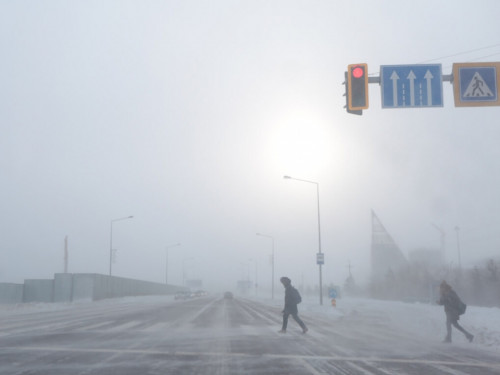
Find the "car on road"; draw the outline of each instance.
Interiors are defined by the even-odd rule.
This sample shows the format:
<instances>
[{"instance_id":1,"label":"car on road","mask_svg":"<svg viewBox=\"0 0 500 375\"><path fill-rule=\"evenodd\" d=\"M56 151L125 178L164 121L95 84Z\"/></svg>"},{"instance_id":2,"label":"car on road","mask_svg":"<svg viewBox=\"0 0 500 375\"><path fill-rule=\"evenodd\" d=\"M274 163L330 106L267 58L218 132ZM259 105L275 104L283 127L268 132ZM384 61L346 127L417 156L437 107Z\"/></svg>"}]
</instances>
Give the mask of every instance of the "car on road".
<instances>
[{"instance_id":1,"label":"car on road","mask_svg":"<svg viewBox=\"0 0 500 375\"><path fill-rule=\"evenodd\" d=\"M227 291L227 292L224 293L224 299L233 299L233 297L234 297L232 292Z\"/></svg>"},{"instance_id":2,"label":"car on road","mask_svg":"<svg viewBox=\"0 0 500 375\"><path fill-rule=\"evenodd\" d=\"M176 300L183 300L191 298L191 292L187 291L179 291L175 293L174 298Z\"/></svg>"}]
</instances>

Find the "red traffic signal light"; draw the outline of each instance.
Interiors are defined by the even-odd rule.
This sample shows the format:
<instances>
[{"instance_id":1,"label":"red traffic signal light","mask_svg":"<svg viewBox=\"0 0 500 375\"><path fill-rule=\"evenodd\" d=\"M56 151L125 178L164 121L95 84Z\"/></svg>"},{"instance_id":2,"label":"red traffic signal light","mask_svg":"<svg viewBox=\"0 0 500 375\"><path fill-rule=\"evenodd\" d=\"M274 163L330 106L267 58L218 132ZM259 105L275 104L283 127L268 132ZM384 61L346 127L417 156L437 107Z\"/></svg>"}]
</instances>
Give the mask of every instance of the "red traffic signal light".
<instances>
[{"instance_id":1,"label":"red traffic signal light","mask_svg":"<svg viewBox=\"0 0 500 375\"><path fill-rule=\"evenodd\" d=\"M352 73L353 77L356 78L362 78L364 74L364 69L358 66L357 66L353 68Z\"/></svg>"},{"instance_id":2,"label":"red traffic signal light","mask_svg":"<svg viewBox=\"0 0 500 375\"><path fill-rule=\"evenodd\" d=\"M347 109L353 111L367 109L369 105L368 96L368 73L367 64L363 63L361 64L354 64L348 65L347 82Z\"/></svg>"}]
</instances>

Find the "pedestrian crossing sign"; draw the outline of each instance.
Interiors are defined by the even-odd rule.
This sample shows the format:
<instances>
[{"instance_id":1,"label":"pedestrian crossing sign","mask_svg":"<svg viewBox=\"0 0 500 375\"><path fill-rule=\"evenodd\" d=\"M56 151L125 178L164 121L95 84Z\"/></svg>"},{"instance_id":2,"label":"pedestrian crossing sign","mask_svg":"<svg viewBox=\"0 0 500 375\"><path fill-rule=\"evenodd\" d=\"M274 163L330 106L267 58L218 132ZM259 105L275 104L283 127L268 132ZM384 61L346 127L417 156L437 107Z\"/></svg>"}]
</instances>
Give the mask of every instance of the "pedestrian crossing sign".
<instances>
[{"instance_id":1,"label":"pedestrian crossing sign","mask_svg":"<svg viewBox=\"0 0 500 375\"><path fill-rule=\"evenodd\" d=\"M457 63L453 64L453 72L454 98L456 107L471 106L500 106L498 87L500 80L500 62L485 62L483 63Z\"/></svg>"}]
</instances>

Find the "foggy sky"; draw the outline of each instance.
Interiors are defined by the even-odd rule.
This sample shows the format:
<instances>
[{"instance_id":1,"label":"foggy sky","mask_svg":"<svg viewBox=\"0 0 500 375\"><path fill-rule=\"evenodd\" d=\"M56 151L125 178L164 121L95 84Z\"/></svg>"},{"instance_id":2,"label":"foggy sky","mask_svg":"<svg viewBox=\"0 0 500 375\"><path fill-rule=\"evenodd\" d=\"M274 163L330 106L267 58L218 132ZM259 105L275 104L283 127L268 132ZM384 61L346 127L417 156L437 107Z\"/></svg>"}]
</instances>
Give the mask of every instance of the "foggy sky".
<instances>
[{"instance_id":1,"label":"foggy sky","mask_svg":"<svg viewBox=\"0 0 500 375\"><path fill-rule=\"evenodd\" d=\"M444 107L428 109L381 109L380 86L370 83L370 108L361 116L348 115L344 109L344 73L348 64L367 62L371 76L379 76L380 65L415 64L430 61L443 64L443 74L450 74L453 62L500 60L499 1L420 1L417 6L412 2L366 1L88 1L0 2L0 170L1 195L0 282L20 282L27 278L48 278L63 270L64 237L69 239L69 272L109 273L110 221L131 215L135 218L113 223L113 247L118 250L113 275L165 282L165 247L181 242L169 250L169 283L181 284L183 278L201 278L206 286L234 286L236 280L249 277L265 288L270 282L271 239L255 235L259 232L275 237L276 273L314 286L319 280L315 257L318 247L316 185L282 178L286 175L319 183L322 250L325 254L324 283L343 284L351 261L355 278L363 279L369 272L372 208L405 254L418 247L440 248L440 236L433 223L446 230L446 263L457 263L457 233L454 228L458 225L463 265L471 264L498 254L500 211L499 107L454 108L452 84L443 82Z\"/></svg>"}]
</instances>

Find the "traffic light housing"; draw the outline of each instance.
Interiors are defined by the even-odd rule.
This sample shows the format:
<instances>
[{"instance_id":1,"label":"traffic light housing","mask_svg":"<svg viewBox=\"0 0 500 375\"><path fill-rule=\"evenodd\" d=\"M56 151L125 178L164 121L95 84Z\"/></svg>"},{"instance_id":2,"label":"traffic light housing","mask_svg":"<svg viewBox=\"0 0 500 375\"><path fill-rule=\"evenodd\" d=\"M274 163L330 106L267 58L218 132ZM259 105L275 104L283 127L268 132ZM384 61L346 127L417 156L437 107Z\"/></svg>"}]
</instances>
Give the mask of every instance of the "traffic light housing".
<instances>
[{"instance_id":1,"label":"traffic light housing","mask_svg":"<svg viewBox=\"0 0 500 375\"><path fill-rule=\"evenodd\" d=\"M356 111L368 108L369 104L368 95L368 73L367 64L363 63L361 64L352 64L348 65L347 78L347 87L346 91L347 101L347 111Z\"/></svg>"},{"instance_id":2,"label":"traffic light housing","mask_svg":"<svg viewBox=\"0 0 500 375\"><path fill-rule=\"evenodd\" d=\"M343 96L347 97L346 98L346 104L344 107L348 113L358 115L362 115L364 111L360 110L350 110L349 107L349 99L348 80L348 75L347 70L345 73L344 71L345 79L343 83L345 88L345 92Z\"/></svg>"}]
</instances>

